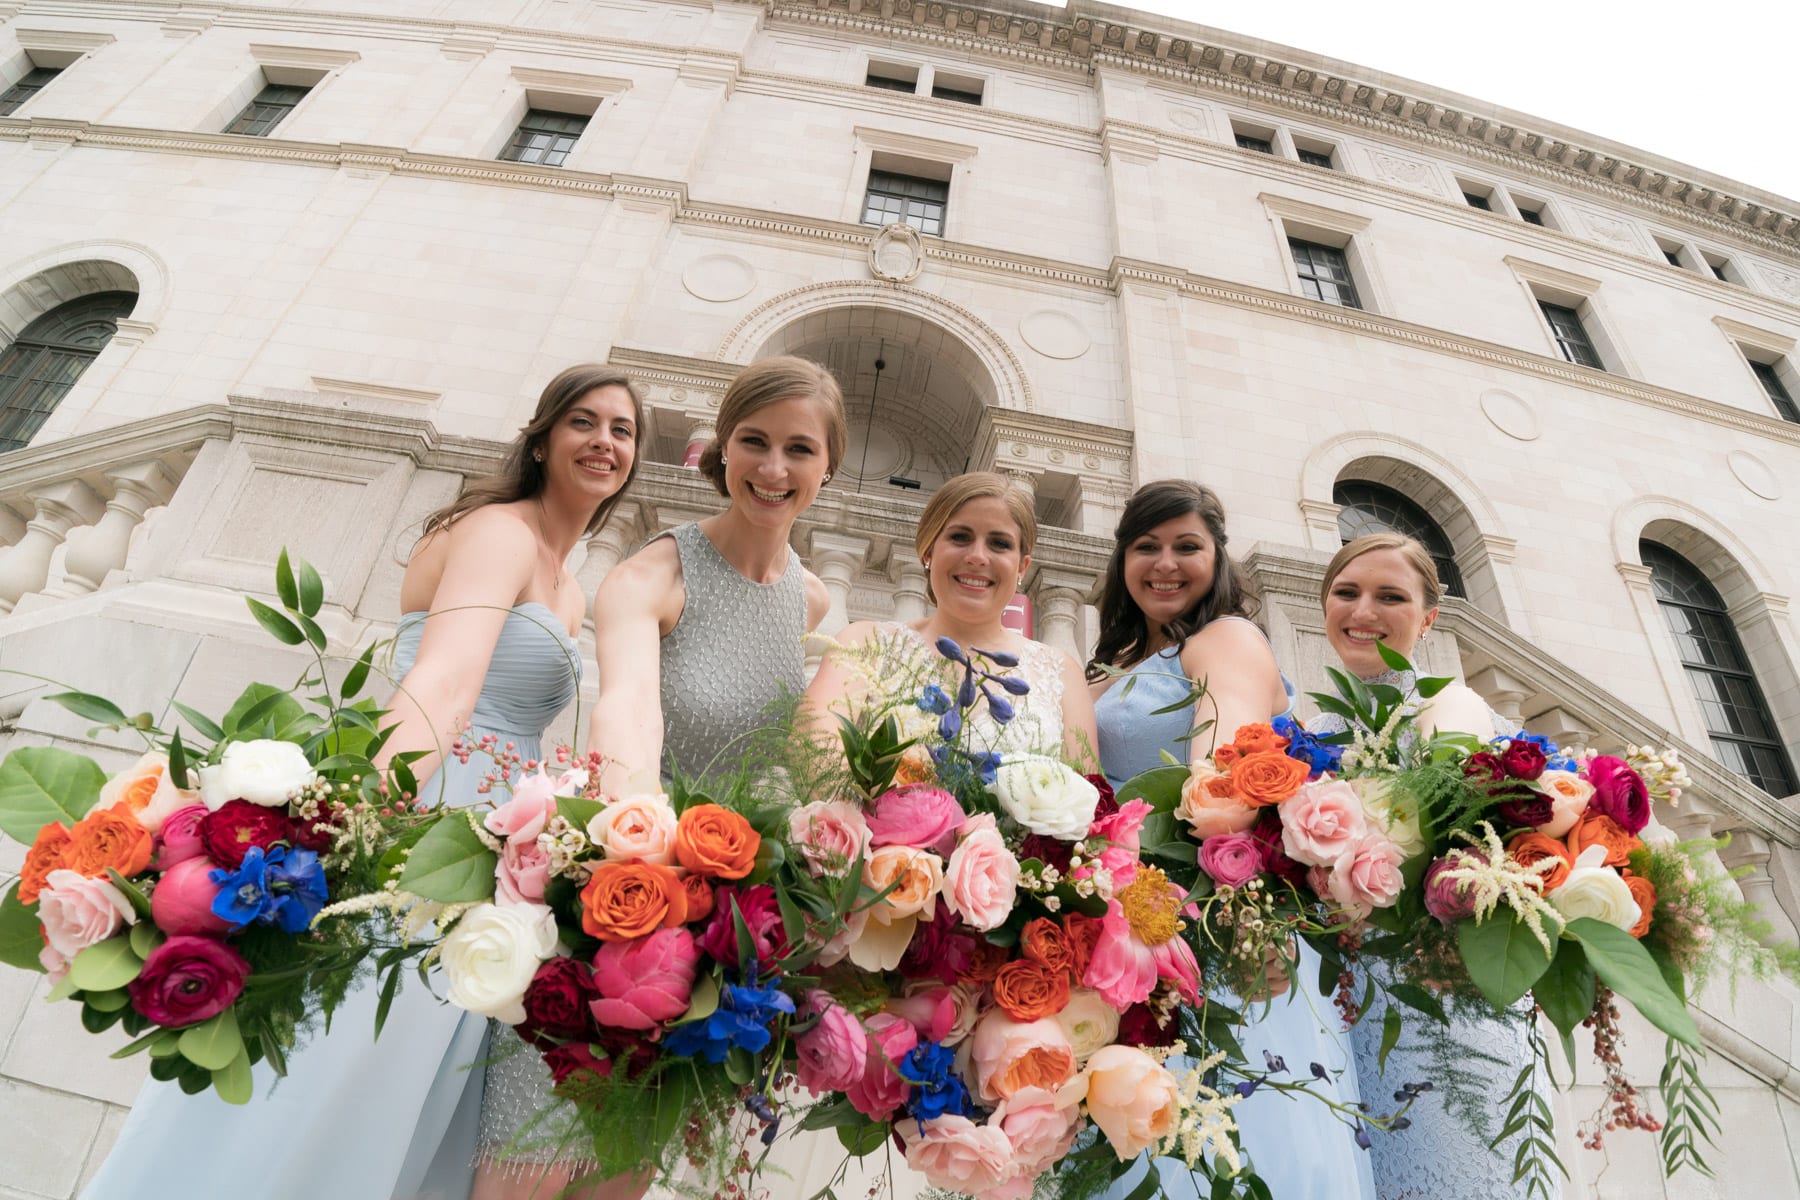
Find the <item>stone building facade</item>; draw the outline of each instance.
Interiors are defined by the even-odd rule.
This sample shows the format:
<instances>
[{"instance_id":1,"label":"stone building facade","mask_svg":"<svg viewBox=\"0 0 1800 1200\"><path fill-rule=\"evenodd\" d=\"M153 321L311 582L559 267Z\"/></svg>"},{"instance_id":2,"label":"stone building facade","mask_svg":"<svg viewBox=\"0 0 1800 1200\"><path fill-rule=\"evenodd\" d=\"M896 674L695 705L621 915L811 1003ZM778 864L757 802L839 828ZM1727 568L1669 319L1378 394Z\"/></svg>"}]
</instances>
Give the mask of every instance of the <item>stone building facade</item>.
<instances>
[{"instance_id":1,"label":"stone building facade","mask_svg":"<svg viewBox=\"0 0 1800 1200\"><path fill-rule=\"evenodd\" d=\"M1800 204L1542 120L1315 55L1104 5L950 4L903 0L270 0L0 0L0 409L0 668L45 675L160 713L168 698L217 707L249 677L289 679L300 665L261 636L242 605L284 543L325 573L328 633L347 647L392 629L402 557L420 517L489 465L557 369L587 359L626 367L648 388L651 462L612 524L577 554L587 588L647 534L716 508L716 495L684 468L736 366L787 351L825 361L844 382L854 430L849 458L795 539L846 618L924 612L924 577L907 548L922 494L967 467L997 467L1032 489L1047 531L1027 587L1038 636L1078 653L1091 636L1090 595L1121 505L1136 483L1177 474L1210 482L1231 508L1232 544L1264 592L1263 618L1287 673L1315 687L1327 652L1315 597L1325 559L1356 521L1425 522L1462 579L1424 656L1539 732L1600 747L1673 740L1692 757L1696 794L1662 819L1687 834L1729 830L1744 889L1788 938L1800 913L1800 637L1790 523L1800 516ZM1660 1181L1650 1141L1615 1137L1605 1155L1581 1151L1569 1134L1599 1094L1585 1070L1559 1099L1572 1197L1800 1195L1800 992L1745 980L1704 999L1710 1077L1725 1114L1715 1180ZM143 1061L108 1062L28 977L0 972L0 1197L71 1197L105 1151L142 1076ZM26 677L0 674L0 745L91 737ZM1669 622L1698 614L1736 661L1699 663ZM1655 1081L1661 1039L1634 1023L1628 1056L1638 1079Z\"/></svg>"}]
</instances>

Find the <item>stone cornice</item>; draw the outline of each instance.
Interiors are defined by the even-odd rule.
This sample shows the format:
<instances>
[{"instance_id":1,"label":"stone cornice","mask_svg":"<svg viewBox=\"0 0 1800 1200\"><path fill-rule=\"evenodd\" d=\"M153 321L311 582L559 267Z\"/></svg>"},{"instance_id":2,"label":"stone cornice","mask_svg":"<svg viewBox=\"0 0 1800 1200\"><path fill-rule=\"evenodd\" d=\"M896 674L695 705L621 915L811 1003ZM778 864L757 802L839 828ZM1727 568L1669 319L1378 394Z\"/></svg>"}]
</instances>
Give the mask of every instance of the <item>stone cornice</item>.
<instances>
[{"instance_id":1,"label":"stone cornice","mask_svg":"<svg viewBox=\"0 0 1800 1200\"><path fill-rule=\"evenodd\" d=\"M47 443L0 453L0 477L5 481L0 498L19 496L70 478L96 477L138 461L187 451L210 439L230 437L233 416L227 406L212 404L114 426Z\"/></svg>"}]
</instances>

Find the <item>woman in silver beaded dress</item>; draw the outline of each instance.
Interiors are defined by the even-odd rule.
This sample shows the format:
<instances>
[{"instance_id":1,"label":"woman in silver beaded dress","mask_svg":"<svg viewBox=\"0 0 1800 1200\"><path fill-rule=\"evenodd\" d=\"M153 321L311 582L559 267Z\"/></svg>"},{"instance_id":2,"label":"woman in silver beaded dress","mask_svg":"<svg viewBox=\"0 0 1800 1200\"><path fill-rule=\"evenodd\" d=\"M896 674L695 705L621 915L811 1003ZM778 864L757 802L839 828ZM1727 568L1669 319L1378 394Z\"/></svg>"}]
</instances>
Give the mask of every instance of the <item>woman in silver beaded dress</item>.
<instances>
[{"instance_id":1,"label":"woman in silver beaded dress","mask_svg":"<svg viewBox=\"0 0 1800 1200\"><path fill-rule=\"evenodd\" d=\"M669 766L690 778L729 768L741 739L764 724L770 704L803 688L803 636L817 626L829 607L829 594L788 545L793 526L837 468L846 447L847 425L839 386L825 367L795 356L757 361L736 375L720 403L716 439L703 451L698 469L731 503L724 512L661 534L609 573L593 601L599 692L587 747L604 755L601 786L609 796L654 790ZM557 1196L591 1164L583 1158L559 1157L556 1118L531 1127L524 1140L546 1149L496 1157L551 1101L549 1073L508 1027L498 1027L482 1112L482 1151L515 1186L497 1199ZM647 1179L624 1177L587 1184L573 1194L587 1200L631 1200L647 1191Z\"/></svg>"},{"instance_id":2,"label":"woman in silver beaded dress","mask_svg":"<svg viewBox=\"0 0 1800 1200\"><path fill-rule=\"evenodd\" d=\"M1386 999L1378 999L1352 1029L1351 1040L1361 1094L1375 1112L1406 1083L1432 1082L1433 1090L1420 1097L1408 1114L1410 1129L1370 1133L1374 1182L1379 1200L1455 1195L1460 1200L1514 1200L1525 1193L1511 1181L1516 1138L1490 1150L1487 1142L1505 1123L1500 1103L1529 1052L1527 1038L1530 1007L1526 1002L1504 1014L1455 1014L1448 1028L1433 1026L1418 1014L1409 1012L1402 1040L1379 1065ZM1386 684L1412 695L1415 674L1388 670L1376 647L1383 644L1411 660L1418 642L1437 619L1441 588L1434 561L1419 543L1398 533L1377 533L1347 542L1328 565L1321 596L1327 639L1347 670L1371 684ZM1515 731L1466 685L1451 685L1434 697L1419 719L1424 733L1451 729L1485 740ZM1324 713L1307 723L1309 731L1330 734L1345 729L1343 718Z\"/></svg>"}]
</instances>

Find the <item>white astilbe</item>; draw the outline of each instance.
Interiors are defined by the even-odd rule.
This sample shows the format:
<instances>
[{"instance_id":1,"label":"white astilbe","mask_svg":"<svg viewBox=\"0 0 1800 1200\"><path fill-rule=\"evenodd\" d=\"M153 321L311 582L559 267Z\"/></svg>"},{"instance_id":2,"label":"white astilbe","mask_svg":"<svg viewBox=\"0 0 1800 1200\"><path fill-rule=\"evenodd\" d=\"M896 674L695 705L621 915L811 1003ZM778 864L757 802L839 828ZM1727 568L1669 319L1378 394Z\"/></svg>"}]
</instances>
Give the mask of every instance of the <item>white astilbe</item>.
<instances>
[{"instance_id":1,"label":"white astilbe","mask_svg":"<svg viewBox=\"0 0 1800 1200\"><path fill-rule=\"evenodd\" d=\"M1380 730L1371 733L1358 723L1351 724L1353 739L1340 758L1339 774L1348 777L1356 775L1366 768L1378 769L1390 762L1397 762L1399 758L1399 737L1406 724L1417 714L1417 705L1411 701L1396 706Z\"/></svg>"},{"instance_id":2,"label":"white astilbe","mask_svg":"<svg viewBox=\"0 0 1800 1200\"><path fill-rule=\"evenodd\" d=\"M446 928L473 905L467 904L447 905L391 886L384 890L348 899L325 907L314 919L313 926L329 917L361 915L384 910L392 917L400 941L405 944L426 940Z\"/></svg>"},{"instance_id":3,"label":"white astilbe","mask_svg":"<svg viewBox=\"0 0 1800 1200\"><path fill-rule=\"evenodd\" d=\"M503 839L493 834L486 828L483 815L472 808L464 810L469 826L486 848L497 853L503 852L504 846Z\"/></svg>"},{"instance_id":4,"label":"white astilbe","mask_svg":"<svg viewBox=\"0 0 1800 1200\"><path fill-rule=\"evenodd\" d=\"M1158 1154L1181 1158L1191 1168L1197 1166L1210 1149L1216 1161L1229 1167L1229 1174L1234 1174L1242 1167L1239 1152L1230 1135L1238 1129L1230 1112L1241 1098L1235 1091L1222 1095L1204 1083L1206 1073L1228 1057L1223 1051L1202 1060L1178 1076L1178 1120L1173 1130L1158 1146Z\"/></svg>"},{"instance_id":5,"label":"white astilbe","mask_svg":"<svg viewBox=\"0 0 1800 1200\"><path fill-rule=\"evenodd\" d=\"M1510 857L1490 822L1481 822L1478 835L1459 830L1454 834L1476 849L1450 852L1451 865L1437 877L1460 885L1458 892L1472 904L1474 918L1478 923L1489 918L1502 901L1510 907L1548 952L1554 954L1554 943L1543 927L1543 918L1549 917L1560 935L1562 919L1542 896L1542 876L1553 870L1559 860L1547 857L1527 866Z\"/></svg>"}]
</instances>

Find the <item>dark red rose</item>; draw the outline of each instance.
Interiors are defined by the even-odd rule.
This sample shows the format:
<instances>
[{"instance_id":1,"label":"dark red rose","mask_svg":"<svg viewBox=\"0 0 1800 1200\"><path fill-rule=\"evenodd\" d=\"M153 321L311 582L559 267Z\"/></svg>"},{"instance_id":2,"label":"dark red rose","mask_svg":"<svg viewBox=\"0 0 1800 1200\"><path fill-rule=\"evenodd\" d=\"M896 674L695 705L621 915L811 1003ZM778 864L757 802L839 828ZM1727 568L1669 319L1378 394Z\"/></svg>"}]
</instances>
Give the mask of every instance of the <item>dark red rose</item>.
<instances>
[{"instance_id":1,"label":"dark red rose","mask_svg":"<svg viewBox=\"0 0 1800 1200\"><path fill-rule=\"evenodd\" d=\"M787 953L789 948L774 891L769 885L759 884L747 888L733 885L717 886L714 890L714 910L702 933L696 939L698 945L715 960L729 966L738 966L737 936L732 914L734 908L741 912L751 935L756 957L763 968Z\"/></svg>"},{"instance_id":2,"label":"dark red rose","mask_svg":"<svg viewBox=\"0 0 1800 1200\"><path fill-rule=\"evenodd\" d=\"M1508 791L1508 798L1499 804L1498 813L1504 824L1516 827L1535 827L1549 822L1554 817L1554 808L1550 797L1534 791Z\"/></svg>"},{"instance_id":3,"label":"dark red rose","mask_svg":"<svg viewBox=\"0 0 1800 1200\"><path fill-rule=\"evenodd\" d=\"M1501 782L1506 776L1506 772L1498 756L1492 753L1484 751L1471 755L1464 764L1463 771L1465 777L1481 782Z\"/></svg>"},{"instance_id":4,"label":"dark red rose","mask_svg":"<svg viewBox=\"0 0 1800 1200\"><path fill-rule=\"evenodd\" d=\"M612 1062L595 1054L593 1047L584 1042L576 1041L556 1045L542 1052L542 1058L551 1075L554 1084L561 1084L572 1076L587 1073L603 1078L610 1076L613 1068Z\"/></svg>"},{"instance_id":5,"label":"dark red rose","mask_svg":"<svg viewBox=\"0 0 1800 1200\"><path fill-rule=\"evenodd\" d=\"M1021 862L1035 858L1046 865L1055 867L1059 873L1066 874L1069 869L1073 851L1073 844L1046 835L1032 834L1022 840L1019 847L1018 857Z\"/></svg>"},{"instance_id":6,"label":"dark red rose","mask_svg":"<svg viewBox=\"0 0 1800 1200\"><path fill-rule=\"evenodd\" d=\"M1091 774L1083 777L1095 786L1099 794L1099 798L1093 819L1098 820L1117 813L1120 808L1116 800L1114 790L1103 774Z\"/></svg>"},{"instance_id":7,"label":"dark red rose","mask_svg":"<svg viewBox=\"0 0 1800 1200\"><path fill-rule=\"evenodd\" d=\"M1542 748L1531 742L1516 740L1511 742L1500 758L1507 777L1527 782L1537 780L1545 769L1547 760Z\"/></svg>"},{"instance_id":8,"label":"dark red rose","mask_svg":"<svg viewBox=\"0 0 1800 1200\"><path fill-rule=\"evenodd\" d=\"M233 870L240 867L250 847L260 847L266 850L281 842L293 843L294 834L293 823L283 812L240 799L233 799L200 821L200 837L207 856L220 866Z\"/></svg>"},{"instance_id":9,"label":"dark red rose","mask_svg":"<svg viewBox=\"0 0 1800 1200\"><path fill-rule=\"evenodd\" d=\"M1257 821L1248 832L1258 847L1263 870L1297 886L1305 883L1306 867L1287 856L1283 845L1281 820L1276 806L1265 806L1259 810Z\"/></svg>"},{"instance_id":10,"label":"dark red rose","mask_svg":"<svg viewBox=\"0 0 1800 1200\"><path fill-rule=\"evenodd\" d=\"M250 963L222 941L190 934L172 937L151 952L138 977L126 986L132 1007L149 1021L170 1028L179 1028L208 1020L228 1008L237 998L252 970Z\"/></svg>"},{"instance_id":11,"label":"dark red rose","mask_svg":"<svg viewBox=\"0 0 1800 1200\"><path fill-rule=\"evenodd\" d=\"M294 834L293 841L296 846L322 854L330 850L338 828L338 824L345 810L342 806L329 801L319 803L317 816L311 819L297 818L293 821Z\"/></svg>"},{"instance_id":12,"label":"dark red rose","mask_svg":"<svg viewBox=\"0 0 1800 1200\"><path fill-rule=\"evenodd\" d=\"M1139 1002L1126 1009L1121 1016L1117 1038L1119 1044L1147 1047L1158 1047L1171 1045L1176 1039L1178 1031L1178 1022L1170 1018L1165 1025L1148 1005Z\"/></svg>"},{"instance_id":13,"label":"dark red rose","mask_svg":"<svg viewBox=\"0 0 1800 1200\"><path fill-rule=\"evenodd\" d=\"M1589 811L1598 811L1610 817L1627 833L1637 835L1647 825L1651 814L1651 803L1645 782L1625 761L1613 756L1596 756L1586 767L1585 776L1595 789L1589 803Z\"/></svg>"},{"instance_id":14,"label":"dark red rose","mask_svg":"<svg viewBox=\"0 0 1800 1200\"><path fill-rule=\"evenodd\" d=\"M929 922L920 921L898 967L901 974L910 979L935 978L948 985L956 983L961 974L971 966L974 960L974 938L970 933L957 931L958 919L946 903L937 905L935 917Z\"/></svg>"},{"instance_id":15,"label":"dark red rose","mask_svg":"<svg viewBox=\"0 0 1800 1200\"><path fill-rule=\"evenodd\" d=\"M542 1047L559 1041L586 1038L591 1032L589 1003L600 996L588 964L572 957L555 957L540 966L523 997L527 1020L513 1027L522 1039Z\"/></svg>"}]
</instances>

